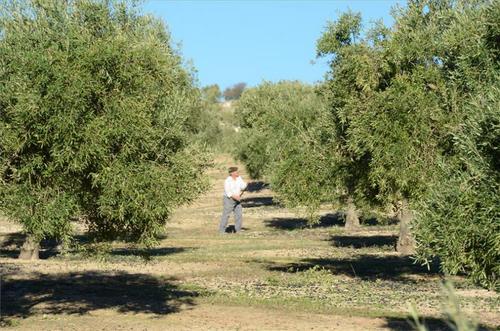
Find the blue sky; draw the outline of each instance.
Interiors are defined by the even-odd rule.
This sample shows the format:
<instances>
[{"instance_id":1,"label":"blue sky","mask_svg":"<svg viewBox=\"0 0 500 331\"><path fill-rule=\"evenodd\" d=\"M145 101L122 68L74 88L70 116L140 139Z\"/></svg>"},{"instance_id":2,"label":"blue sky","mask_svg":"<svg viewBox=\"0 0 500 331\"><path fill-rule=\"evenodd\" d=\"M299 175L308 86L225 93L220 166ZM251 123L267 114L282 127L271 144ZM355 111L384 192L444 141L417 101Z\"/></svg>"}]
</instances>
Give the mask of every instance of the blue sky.
<instances>
[{"instance_id":1,"label":"blue sky","mask_svg":"<svg viewBox=\"0 0 500 331\"><path fill-rule=\"evenodd\" d=\"M386 25L392 25L393 21L390 15L390 8L398 3L403 5L403 1L257 1L186 1L148 0L144 5L144 12L162 18L166 23L172 35L174 42L181 44L181 52L186 60L191 60L197 71L197 75L200 85L218 84L223 89L241 81L253 86L263 81L296 80L313 83L322 79L327 69L325 60L315 60L315 43L320 36L328 20L335 20L339 14L349 9L361 12L365 24L381 18Z\"/></svg>"}]
</instances>

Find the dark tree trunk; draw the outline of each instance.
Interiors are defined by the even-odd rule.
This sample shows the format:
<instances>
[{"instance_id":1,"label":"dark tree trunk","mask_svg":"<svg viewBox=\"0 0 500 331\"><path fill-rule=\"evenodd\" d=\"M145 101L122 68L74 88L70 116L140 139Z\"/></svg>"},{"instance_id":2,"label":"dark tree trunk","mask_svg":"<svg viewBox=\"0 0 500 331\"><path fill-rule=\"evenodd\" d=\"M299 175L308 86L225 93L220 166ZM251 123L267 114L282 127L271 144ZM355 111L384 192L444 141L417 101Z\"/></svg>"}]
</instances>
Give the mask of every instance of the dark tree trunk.
<instances>
[{"instance_id":1,"label":"dark tree trunk","mask_svg":"<svg viewBox=\"0 0 500 331\"><path fill-rule=\"evenodd\" d=\"M360 227L360 223L357 211L354 203L352 198L350 196L347 201L347 209L345 217L345 229L349 231L355 231L359 229Z\"/></svg>"},{"instance_id":2,"label":"dark tree trunk","mask_svg":"<svg viewBox=\"0 0 500 331\"><path fill-rule=\"evenodd\" d=\"M409 208L408 202L403 199L402 204L398 214L398 218L400 223L400 230L399 237L397 242L396 249L400 254L406 255L410 255L415 253L415 243L413 238L410 232L410 225L413 219L413 214Z\"/></svg>"},{"instance_id":3,"label":"dark tree trunk","mask_svg":"<svg viewBox=\"0 0 500 331\"><path fill-rule=\"evenodd\" d=\"M28 260L35 260L39 259L39 243L33 236L27 235L27 236L24 243L21 248L19 256L19 259Z\"/></svg>"}]
</instances>

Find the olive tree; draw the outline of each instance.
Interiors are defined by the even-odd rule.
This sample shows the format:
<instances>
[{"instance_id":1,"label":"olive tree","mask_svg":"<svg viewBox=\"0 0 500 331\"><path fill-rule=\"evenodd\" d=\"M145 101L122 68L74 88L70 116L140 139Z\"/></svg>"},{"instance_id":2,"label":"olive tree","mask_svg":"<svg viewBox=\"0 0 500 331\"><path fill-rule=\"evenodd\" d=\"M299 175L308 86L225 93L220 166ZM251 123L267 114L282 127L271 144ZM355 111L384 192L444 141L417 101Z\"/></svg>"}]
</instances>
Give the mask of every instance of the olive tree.
<instances>
[{"instance_id":1,"label":"olive tree","mask_svg":"<svg viewBox=\"0 0 500 331\"><path fill-rule=\"evenodd\" d=\"M494 201L498 194L498 165L494 160L498 158L498 94L499 50L498 46L500 5L491 1L436 1L416 0L395 11L395 26L391 29L378 26L360 38L358 21L353 13L344 14L338 21L330 24L318 43L318 55L331 55L330 70L326 86L335 125L342 128L341 141L346 150L354 155L351 160L361 157L365 159L363 180L357 187L363 198L373 202L398 204L401 230L397 248L404 253L414 252L416 246L418 259L427 263L432 257L439 257L444 271L452 273L465 272L475 280L494 288L498 283L498 209ZM359 167L349 167L347 172L354 171ZM409 232L412 227L415 232L413 237Z\"/></svg>"},{"instance_id":2,"label":"olive tree","mask_svg":"<svg viewBox=\"0 0 500 331\"><path fill-rule=\"evenodd\" d=\"M354 112L359 107L363 107L374 90L378 89L379 79L373 69L378 67L380 62L378 54L365 42L360 37L362 27L360 14L349 11L341 15L337 21L328 23L322 35L317 42L317 57L329 57L330 68L325 81L320 90L327 100L330 113L333 140L335 145L331 165L335 173L335 178L342 193L342 199L347 206L346 227L352 229L357 229L360 224L359 219L360 207L371 206L374 188L368 183L371 157L369 151L354 148L350 142L353 135Z\"/></svg>"},{"instance_id":3,"label":"olive tree","mask_svg":"<svg viewBox=\"0 0 500 331\"><path fill-rule=\"evenodd\" d=\"M212 85L206 86L200 89L201 105L200 110L193 120L196 124L195 131L196 131L194 140L210 148L215 149L221 146L223 138L221 108L220 103L221 93L218 85Z\"/></svg>"},{"instance_id":4,"label":"olive tree","mask_svg":"<svg viewBox=\"0 0 500 331\"><path fill-rule=\"evenodd\" d=\"M452 109L447 88L447 72L441 60L443 55L442 36L447 33L454 12L445 1L411 1L406 8L395 12L396 23L392 31L379 26L369 32L365 38L360 38L360 16L352 13L343 14L337 22L330 24L318 43L318 55L332 55L329 85L332 97L331 108L338 126L344 129L341 140L351 155L350 160L364 160L364 163L351 163L347 173L357 179L356 191L361 194L362 199L383 205L390 203L397 207L400 224L400 234L396 248L403 253L413 253L414 242L409 230L414 215L410 204L423 198L429 183L439 179L437 168L438 161L450 150L449 127L454 125L461 117L460 109ZM363 169L360 177L358 169Z\"/></svg>"},{"instance_id":5,"label":"olive tree","mask_svg":"<svg viewBox=\"0 0 500 331\"><path fill-rule=\"evenodd\" d=\"M435 257L440 257L442 269L447 273L452 274L464 273L483 286L498 290L500 285L500 207L498 200L500 193L500 155L498 147L500 140L500 90L497 85L486 90L466 107L471 113L454 134L454 147L456 154L445 163L440 164L442 180L432 184L426 197L418 204L417 215L414 230L417 243L417 259L427 264Z\"/></svg>"},{"instance_id":6,"label":"olive tree","mask_svg":"<svg viewBox=\"0 0 500 331\"><path fill-rule=\"evenodd\" d=\"M121 238L151 245L175 206L191 200L206 187L201 176L207 158L188 142L196 127L195 115L199 112L199 94L194 86L191 73L183 67L179 53L172 47L169 33L160 21L140 13L136 7L125 2L89 0L67 1L9 1L0 3L0 141L0 206L6 214L23 225L27 238L20 257L37 258L40 239L54 237L64 242L71 240L73 219L83 219L92 234L99 239Z\"/></svg>"},{"instance_id":7,"label":"olive tree","mask_svg":"<svg viewBox=\"0 0 500 331\"><path fill-rule=\"evenodd\" d=\"M306 215L312 222L316 217L316 213L321 203L335 201L335 187L332 183L332 168L325 163L330 162L331 129L327 126L332 122L327 117L326 104L323 97L316 93L315 88L298 82L283 81L275 84L265 83L245 91L237 104L236 111L242 130L238 146L238 156L245 164L247 169L252 177L264 177L270 181L271 186L278 196L289 207L306 207Z\"/></svg>"},{"instance_id":8,"label":"olive tree","mask_svg":"<svg viewBox=\"0 0 500 331\"><path fill-rule=\"evenodd\" d=\"M449 274L465 273L474 281L484 286L498 290L499 286L500 246L500 211L498 201L500 194L500 156L499 152L500 132L500 91L498 87L500 83L500 47L498 40L500 33L500 6L497 2L477 1L472 3L468 2L460 2L453 10L453 17L447 31L440 42L445 51L441 59L443 67L447 68L447 89L452 103L447 106L452 109L459 109L462 119L453 126L449 126L451 141L450 151L439 165L439 180L430 183L427 193L417 204L417 214L414 230L417 243L417 258L423 262L428 262L435 257L439 257L443 270Z\"/></svg>"}]
</instances>

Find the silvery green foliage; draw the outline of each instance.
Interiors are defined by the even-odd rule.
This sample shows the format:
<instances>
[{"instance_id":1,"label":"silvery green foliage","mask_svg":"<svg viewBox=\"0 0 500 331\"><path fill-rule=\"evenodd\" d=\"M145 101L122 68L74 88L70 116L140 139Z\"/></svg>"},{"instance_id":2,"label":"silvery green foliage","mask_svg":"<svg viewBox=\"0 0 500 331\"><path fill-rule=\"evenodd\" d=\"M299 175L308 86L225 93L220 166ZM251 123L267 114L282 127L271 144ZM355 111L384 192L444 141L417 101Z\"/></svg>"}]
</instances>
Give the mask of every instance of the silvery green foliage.
<instances>
[{"instance_id":1,"label":"silvery green foliage","mask_svg":"<svg viewBox=\"0 0 500 331\"><path fill-rule=\"evenodd\" d=\"M220 148L225 137L223 129L224 127L223 119L221 115L221 106L220 104L221 94L218 84L206 86L200 89L201 103L201 108L198 117L196 129L195 141L197 141L216 150Z\"/></svg>"},{"instance_id":2,"label":"silvery green foliage","mask_svg":"<svg viewBox=\"0 0 500 331\"><path fill-rule=\"evenodd\" d=\"M175 206L193 199L204 187L200 172L206 163L206 157L188 143L195 126L199 102L190 72L183 68L181 56L172 47L169 33L158 20L140 14L133 5L123 2L90 0L68 1L3 1L0 6L0 141L1 208L10 216L23 224L26 232L38 240L48 236L67 239L71 236L71 217L81 217L87 221L90 230L100 238L125 238L151 244Z\"/></svg>"},{"instance_id":3,"label":"silvery green foliage","mask_svg":"<svg viewBox=\"0 0 500 331\"><path fill-rule=\"evenodd\" d=\"M330 23L318 43L318 55L330 56L330 68L324 92L329 98L331 111L341 158L349 164L339 176L355 179L351 187L358 202L392 203L402 199L407 200L418 215L413 224L420 261L438 255L445 271L451 273L465 272L474 280L486 286L498 287L498 249L499 245L498 226L498 163L490 160L498 160L498 102L492 101L498 99L499 45L500 4L496 1L479 1L416 0L395 11L395 25L391 30L378 26L359 39L360 22L356 14L346 13L336 22Z\"/></svg>"},{"instance_id":4,"label":"silvery green foliage","mask_svg":"<svg viewBox=\"0 0 500 331\"><path fill-rule=\"evenodd\" d=\"M238 156L245 164L252 177L264 177L270 181L273 189L281 200L291 207L306 207L308 216L313 220L313 215L322 201L331 201L334 197L335 186L330 185L332 171L329 165L331 130L328 126L330 122L324 98L317 94L314 88L297 82L285 82L274 83L264 83L254 88L247 89L243 94L237 105L236 111L242 130L240 141L238 145Z\"/></svg>"},{"instance_id":5,"label":"silvery green foliage","mask_svg":"<svg viewBox=\"0 0 500 331\"><path fill-rule=\"evenodd\" d=\"M444 271L451 274L465 273L470 275L472 279L486 287L499 290L500 286L500 206L499 202L500 192L500 91L498 85L487 89L466 107L469 115L453 134L453 141L456 154L445 163L439 164L443 179L431 185L427 197L420 202L419 207L420 214L415 227L416 238L419 244L418 257L420 261L427 262L434 257L440 257Z\"/></svg>"}]
</instances>

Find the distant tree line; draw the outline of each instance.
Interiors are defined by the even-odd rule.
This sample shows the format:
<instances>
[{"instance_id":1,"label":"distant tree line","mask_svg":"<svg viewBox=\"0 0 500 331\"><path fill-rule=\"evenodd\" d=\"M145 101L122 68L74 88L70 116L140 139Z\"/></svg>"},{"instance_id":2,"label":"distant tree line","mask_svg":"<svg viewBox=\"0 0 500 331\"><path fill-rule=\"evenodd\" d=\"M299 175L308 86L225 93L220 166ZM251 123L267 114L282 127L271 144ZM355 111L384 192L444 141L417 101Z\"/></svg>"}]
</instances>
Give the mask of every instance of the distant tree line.
<instances>
[{"instance_id":1,"label":"distant tree line","mask_svg":"<svg viewBox=\"0 0 500 331\"><path fill-rule=\"evenodd\" d=\"M229 87L228 87L224 90L223 95L225 100L227 101L236 100L240 98L242 94L246 87L246 83L242 82L241 82Z\"/></svg>"}]
</instances>

